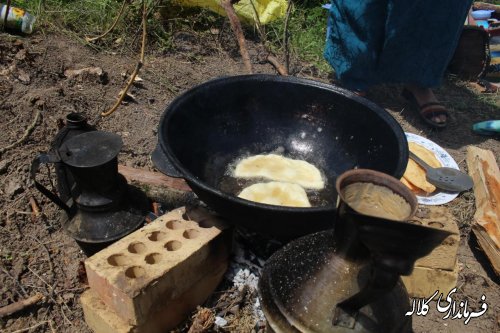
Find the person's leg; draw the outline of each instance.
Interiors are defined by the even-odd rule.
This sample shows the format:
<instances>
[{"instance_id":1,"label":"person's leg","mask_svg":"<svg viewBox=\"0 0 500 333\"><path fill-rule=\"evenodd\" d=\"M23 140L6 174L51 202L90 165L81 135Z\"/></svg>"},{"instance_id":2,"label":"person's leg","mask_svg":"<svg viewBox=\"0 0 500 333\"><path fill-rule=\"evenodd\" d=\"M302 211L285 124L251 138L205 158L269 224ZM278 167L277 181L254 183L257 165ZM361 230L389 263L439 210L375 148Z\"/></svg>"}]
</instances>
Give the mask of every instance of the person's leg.
<instances>
[{"instance_id":1,"label":"person's leg","mask_svg":"<svg viewBox=\"0 0 500 333\"><path fill-rule=\"evenodd\" d=\"M440 86L446 69L454 53L470 7L471 0L442 0L438 1L428 0L413 1L409 0L389 0L387 23L383 48L380 53L378 66L379 76L390 83L414 84L423 87L431 88Z\"/></svg>"},{"instance_id":2,"label":"person's leg","mask_svg":"<svg viewBox=\"0 0 500 333\"><path fill-rule=\"evenodd\" d=\"M334 69L336 77L342 86L355 91L363 91L379 80L376 69L378 61L379 51L383 46L386 21L387 0L365 0L361 1L343 0L333 0L331 5L326 45L324 55L326 59Z\"/></svg>"},{"instance_id":3,"label":"person's leg","mask_svg":"<svg viewBox=\"0 0 500 333\"><path fill-rule=\"evenodd\" d=\"M454 53L465 19L470 8L471 0L442 0L438 2L430 0L411 1L407 0L390 0L389 2L385 45L381 53L379 66L380 76L386 78L389 82L405 84L406 89L404 96L414 101L423 119L433 127L444 127L448 118L448 113L445 107L439 102L431 89L440 85L449 62Z\"/></svg>"}]
</instances>

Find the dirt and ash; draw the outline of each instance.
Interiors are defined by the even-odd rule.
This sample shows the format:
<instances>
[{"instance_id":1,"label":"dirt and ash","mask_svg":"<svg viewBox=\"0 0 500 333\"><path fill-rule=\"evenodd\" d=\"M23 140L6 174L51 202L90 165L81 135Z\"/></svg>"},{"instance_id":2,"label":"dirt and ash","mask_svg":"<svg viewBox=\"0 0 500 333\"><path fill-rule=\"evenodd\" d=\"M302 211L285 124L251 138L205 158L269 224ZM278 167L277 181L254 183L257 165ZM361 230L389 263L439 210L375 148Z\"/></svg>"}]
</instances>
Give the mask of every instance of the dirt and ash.
<instances>
[{"instance_id":1,"label":"dirt and ash","mask_svg":"<svg viewBox=\"0 0 500 333\"><path fill-rule=\"evenodd\" d=\"M47 150L65 116L71 112L81 112L93 121L98 113L112 106L125 82L136 61L136 55L97 51L63 35L37 33L26 38L0 34L0 149L15 144L0 155L0 307L42 293L45 299L31 307L0 319L0 332L88 332L78 299L80 294L87 288L82 263L85 257L76 244L61 228L57 208L35 190L29 176L30 163L37 154ZM156 144L157 126L162 112L172 99L190 87L217 76L243 74L244 68L234 48L222 47L214 41L201 48L198 39L180 36L173 52L166 54L149 54L140 75L144 82L131 88L133 99L121 106L115 114L99 122L98 128L120 134L125 144L119 156L120 164L153 170L149 155ZM474 240L469 240L471 218L473 211L473 194L465 193L450 205L461 224L462 238L459 252L460 272L457 295L475 305L483 293L490 308L485 315L472 321L466 326L459 320L442 320L437 312L430 311L427 317L414 317L414 332L492 332L498 329L500 298L499 284ZM469 130L472 122L493 118L498 114L498 106L485 103L467 85L448 82L438 93L440 98L455 101L456 110L450 128L440 132L429 132L406 106L401 98L381 88L368 96L389 110L406 130L426 136L447 148L463 168L465 145L472 144L493 150L500 157L499 141L473 135ZM233 267L226 281L206 305L215 315L211 331L246 332L262 330L263 324L256 305L256 293L253 287L262 262L253 265L243 262ZM54 182L54 173L44 169L40 180L47 185ZM266 64L254 64L256 72L274 73L273 67ZM34 217L30 203L34 199L42 212ZM191 325L190 319L177 330L186 332ZM257 53L251 45L252 56Z\"/></svg>"}]
</instances>

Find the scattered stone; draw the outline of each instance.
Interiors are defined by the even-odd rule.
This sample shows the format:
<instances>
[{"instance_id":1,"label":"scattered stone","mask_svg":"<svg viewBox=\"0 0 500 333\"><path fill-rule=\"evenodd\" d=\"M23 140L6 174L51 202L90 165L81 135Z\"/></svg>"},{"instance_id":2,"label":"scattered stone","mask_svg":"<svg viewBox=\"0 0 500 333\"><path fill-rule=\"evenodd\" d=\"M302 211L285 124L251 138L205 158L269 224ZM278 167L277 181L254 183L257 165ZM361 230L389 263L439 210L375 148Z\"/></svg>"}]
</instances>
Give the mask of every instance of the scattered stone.
<instances>
[{"instance_id":1,"label":"scattered stone","mask_svg":"<svg viewBox=\"0 0 500 333\"><path fill-rule=\"evenodd\" d=\"M17 180L9 180L7 184L4 189L5 194L12 199L15 196L23 192L25 190Z\"/></svg>"},{"instance_id":2,"label":"scattered stone","mask_svg":"<svg viewBox=\"0 0 500 333\"><path fill-rule=\"evenodd\" d=\"M227 320L221 317L217 316L215 319L215 320L214 324L219 327L222 327L227 326L228 323Z\"/></svg>"},{"instance_id":3,"label":"scattered stone","mask_svg":"<svg viewBox=\"0 0 500 333\"><path fill-rule=\"evenodd\" d=\"M27 56L27 52L26 49L22 49L15 55L15 59L20 60L18 61L23 61L25 60Z\"/></svg>"},{"instance_id":4,"label":"scattered stone","mask_svg":"<svg viewBox=\"0 0 500 333\"><path fill-rule=\"evenodd\" d=\"M0 81L0 96L2 96L4 98L8 97L12 92L13 88L11 83L5 78L1 78ZM0 75L1 77L1 73Z\"/></svg>"},{"instance_id":5,"label":"scattered stone","mask_svg":"<svg viewBox=\"0 0 500 333\"><path fill-rule=\"evenodd\" d=\"M68 302L74 299L75 298L75 294L73 293L64 293L62 297L64 301Z\"/></svg>"},{"instance_id":6,"label":"scattered stone","mask_svg":"<svg viewBox=\"0 0 500 333\"><path fill-rule=\"evenodd\" d=\"M30 84L31 80L31 79L30 75L25 72L24 71L19 69L18 72L18 77L17 77L20 82L26 85Z\"/></svg>"},{"instance_id":7,"label":"scattered stone","mask_svg":"<svg viewBox=\"0 0 500 333\"><path fill-rule=\"evenodd\" d=\"M239 288L244 288L242 287L247 286L253 291L257 290L258 282L259 278L255 275L248 269L240 269L236 274L233 279L233 284Z\"/></svg>"},{"instance_id":8,"label":"scattered stone","mask_svg":"<svg viewBox=\"0 0 500 333\"><path fill-rule=\"evenodd\" d=\"M13 46L24 47L24 44L22 40L18 39L17 39L11 44L15 45Z\"/></svg>"},{"instance_id":9,"label":"scattered stone","mask_svg":"<svg viewBox=\"0 0 500 333\"><path fill-rule=\"evenodd\" d=\"M88 68L76 69L68 69L64 71L64 76L69 79L73 78L77 78L80 80L86 79L89 80L95 80L101 83L106 83L107 79L106 71L105 73L102 68L98 67L86 67Z\"/></svg>"},{"instance_id":10,"label":"scattered stone","mask_svg":"<svg viewBox=\"0 0 500 333\"><path fill-rule=\"evenodd\" d=\"M64 75L68 78L70 78L84 74L96 75L100 76L104 74L104 71L99 67L88 67L86 68L74 70L70 69L64 71Z\"/></svg>"},{"instance_id":11,"label":"scattered stone","mask_svg":"<svg viewBox=\"0 0 500 333\"><path fill-rule=\"evenodd\" d=\"M430 214L430 209L425 207L419 207L416 212L415 216L419 218L428 218Z\"/></svg>"},{"instance_id":12,"label":"scattered stone","mask_svg":"<svg viewBox=\"0 0 500 333\"><path fill-rule=\"evenodd\" d=\"M128 101L129 102L137 102L136 97L136 96L131 93L127 92L122 102L122 103L126 105ZM121 90L118 95L119 96L121 96L123 94L123 90Z\"/></svg>"},{"instance_id":13,"label":"scattered stone","mask_svg":"<svg viewBox=\"0 0 500 333\"><path fill-rule=\"evenodd\" d=\"M0 175L6 173L11 163L11 161L5 160L0 160Z\"/></svg>"}]
</instances>

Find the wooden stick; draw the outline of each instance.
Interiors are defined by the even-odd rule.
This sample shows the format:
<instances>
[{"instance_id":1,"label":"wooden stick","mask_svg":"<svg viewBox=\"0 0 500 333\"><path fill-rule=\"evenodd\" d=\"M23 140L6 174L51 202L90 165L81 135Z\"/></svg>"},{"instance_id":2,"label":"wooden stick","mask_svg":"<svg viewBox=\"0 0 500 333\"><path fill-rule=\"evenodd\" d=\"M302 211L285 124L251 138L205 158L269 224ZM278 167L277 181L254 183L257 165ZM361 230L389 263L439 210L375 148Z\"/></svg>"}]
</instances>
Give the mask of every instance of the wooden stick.
<instances>
[{"instance_id":1,"label":"wooden stick","mask_svg":"<svg viewBox=\"0 0 500 333\"><path fill-rule=\"evenodd\" d=\"M186 183L183 179L170 177L162 174L158 172L153 172L142 169L133 168L123 165L118 165L118 171L129 181L134 181L145 184L167 187L175 189L182 191L191 191L191 189Z\"/></svg>"},{"instance_id":2,"label":"wooden stick","mask_svg":"<svg viewBox=\"0 0 500 333\"><path fill-rule=\"evenodd\" d=\"M285 67L283 67L276 57L272 55L269 54L266 59L269 63L273 65L280 75L284 76L288 76L288 73Z\"/></svg>"},{"instance_id":3,"label":"wooden stick","mask_svg":"<svg viewBox=\"0 0 500 333\"><path fill-rule=\"evenodd\" d=\"M11 333L19 333L28 332L43 325L48 324L52 331L54 331L52 325L51 321L42 321L30 327L25 328L17 330L10 332Z\"/></svg>"},{"instance_id":4,"label":"wooden stick","mask_svg":"<svg viewBox=\"0 0 500 333\"><path fill-rule=\"evenodd\" d=\"M264 61L266 61L273 65L280 75L286 76L288 75L288 71L270 51L267 45L267 40L266 35L262 26L260 20L258 13L253 1L250 1L250 3L254 12L255 18L255 24L261 40L261 45L267 54Z\"/></svg>"},{"instance_id":5,"label":"wooden stick","mask_svg":"<svg viewBox=\"0 0 500 333\"><path fill-rule=\"evenodd\" d=\"M91 42L95 41L104 37L112 31L116 26L119 20L123 13L127 3L130 1L128 0L124 0L118 14L117 15L113 23L109 29L101 35L93 37L85 37L85 39L87 42Z\"/></svg>"},{"instance_id":6,"label":"wooden stick","mask_svg":"<svg viewBox=\"0 0 500 333\"><path fill-rule=\"evenodd\" d=\"M248 51L246 45L246 43L241 23L237 16L232 3L231 0L222 0L221 5L225 10L230 22L232 30L236 37L239 45L240 53L242 57L245 66L248 73L251 74L253 73L253 70Z\"/></svg>"},{"instance_id":7,"label":"wooden stick","mask_svg":"<svg viewBox=\"0 0 500 333\"><path fill-rule=\"evenodd\" d=\"M500 177L500 172L494 155L491 151L478 148L470 145L467 149L467 155L466 159L469 172L474 182L474 193L476 200L476 212L474 216L474 222L472 226L472 230L476 236L481 247L490 261L496 274L500 277Z\"/></svg>"},{"instance_id":8,"label":"wooden stick","mask_svg":"<svg viewBox=\"0 0 500 333\"><path fill-rule=\"evenodd\" d=\"M29 201L32 211L33 216L36 217L40 216L40 209L37 203L35 198L30 196Z\"/></svg>"},{"instance_id":9,"label":"wooden stick","mask_svg":"<svg viewBox=\"0 0 500 333\"><path fill-rule=\"evenodd\" d=\"M147 30L146 32L147 26L147 11L146 2L147 1L143 0L143 4L142 27L142 40L141 45L140 58L132 74L131 75L127 84L121 93L119 97L113 106L107 111L101 113L101 117L106 117L110 115L116 111L121 104L127 94L128 91L134 82L136 77L138 74L144 63L146 42Z\"/></svg>"},{"instance_id":10,"label":"wooden stick","mask_svg":"<svg viewBox=\"0 0 500 333\"><path fill-rule=\"evenodd\" d=\"M152 207L153 205L153 213L157 216L159 216L160 212L159 211L159 203L157 202L153 202Z\"/></svg>"},{"instance_id":11,"label":"wooden stick","mask_svg":"<svg viewBox=\"0 0 500 333\"><path fill-rule=\"evenodd\" d=\"M37 303L43 299L43 295L41 293L37 293L37 294L33 296L26 299L24 299L0 308L0 318L10 315L14 313L22 310L28 307Z\"/></svg>"},{"instance_id":12,"label":"wooden stick","mask_svg":"<svg viewBox=\"0 0 500 333\"><path fill-rule=\"evenodd\" d=\"M284 28L283 41L285 57L285 68L287 73L289 73L290 69L289 52L289 21L292 9L292 5L293 5L291 0L288 0L288 2L285 20L284 24Z\"/></svg>"},{"instance_id":13,"label":"wooden stick","mask_svg":"<svg viewBox=\"0 0 500 333\"><path fill-rule=\"evenodd\" d=\"M215 321L215 316L213 312L209 309L205 308L200 308L194 317L193 322L188 332L189 333L201 333L208 332L209 330L213 325Z\"/></svg>"}]
</instances>

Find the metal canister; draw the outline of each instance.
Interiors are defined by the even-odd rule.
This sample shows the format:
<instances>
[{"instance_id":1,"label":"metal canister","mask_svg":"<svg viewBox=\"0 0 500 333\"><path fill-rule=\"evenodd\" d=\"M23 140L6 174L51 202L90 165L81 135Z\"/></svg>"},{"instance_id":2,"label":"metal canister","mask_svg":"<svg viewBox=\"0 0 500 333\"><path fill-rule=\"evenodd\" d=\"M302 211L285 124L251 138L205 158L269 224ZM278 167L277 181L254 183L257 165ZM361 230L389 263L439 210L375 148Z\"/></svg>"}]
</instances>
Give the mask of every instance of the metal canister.
<instances>
[{"instance_id":1,"label":"metal canister","mask_svg":"<svg viewBox=\"0 0 500 333\"><path fill-rule=\"evenodd\" d=\"M64 143L75 136L83 133L96 130L95 127L87 123L87 119L82 113L71 113L66 116L66 121L65 126L60 129L51 144L51 151L57 152ZM71 173L65 165L61 163L56 163L55 166L57 181L57 189L60 197L65 203L73 197L72 195L75 190L75 182Z\"/></svg>"}]
</instances>

